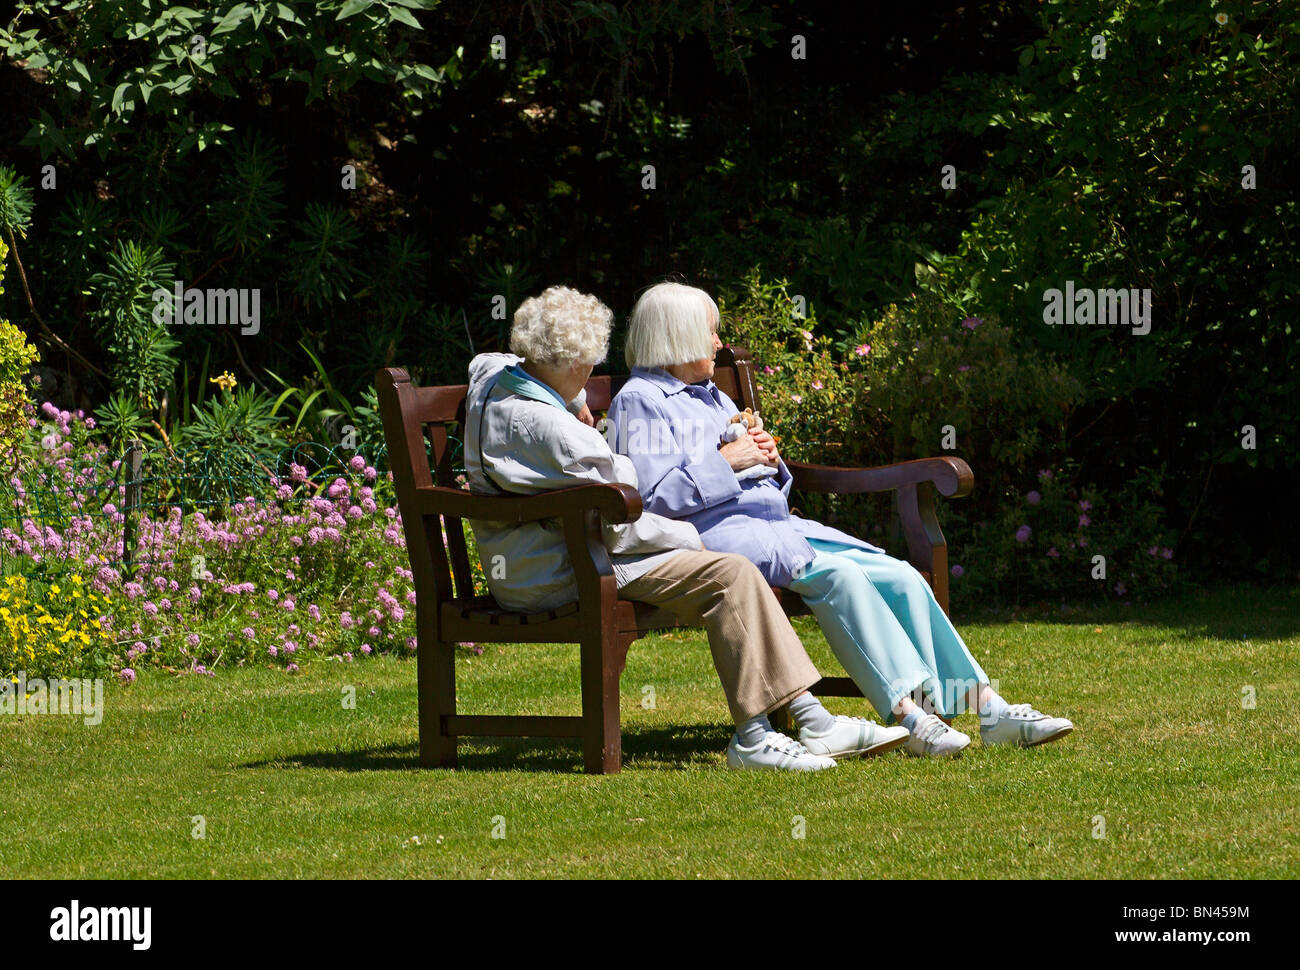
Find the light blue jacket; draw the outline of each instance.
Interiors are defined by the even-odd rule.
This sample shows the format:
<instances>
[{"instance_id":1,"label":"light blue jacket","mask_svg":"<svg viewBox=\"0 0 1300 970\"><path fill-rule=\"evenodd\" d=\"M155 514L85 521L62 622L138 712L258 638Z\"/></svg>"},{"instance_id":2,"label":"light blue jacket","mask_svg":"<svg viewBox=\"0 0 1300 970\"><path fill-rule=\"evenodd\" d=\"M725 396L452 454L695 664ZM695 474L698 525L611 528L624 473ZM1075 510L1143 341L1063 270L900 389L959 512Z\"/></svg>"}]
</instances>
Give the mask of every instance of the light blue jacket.
<instances>
[{"instance_id":1,"label":"light blue jacket","mask_svg":"<svg viewBox=\"0 0 1300 970\"><path fill-rule=\"evenodd\" d=\"M786 500L793 480L783 460L775 477L740 481L719 449L720 435L738 407L710 381L687 385L661 369L633 368L632 375L610 405L606 434L615 450L631 458L646 511L693 523L709 550L742 554L755 563L771 585L786 587L815 556L806 539L816 538L874 552L884 551L848 534L815 521L791 515Z\"/></svg>"}]
</instances>

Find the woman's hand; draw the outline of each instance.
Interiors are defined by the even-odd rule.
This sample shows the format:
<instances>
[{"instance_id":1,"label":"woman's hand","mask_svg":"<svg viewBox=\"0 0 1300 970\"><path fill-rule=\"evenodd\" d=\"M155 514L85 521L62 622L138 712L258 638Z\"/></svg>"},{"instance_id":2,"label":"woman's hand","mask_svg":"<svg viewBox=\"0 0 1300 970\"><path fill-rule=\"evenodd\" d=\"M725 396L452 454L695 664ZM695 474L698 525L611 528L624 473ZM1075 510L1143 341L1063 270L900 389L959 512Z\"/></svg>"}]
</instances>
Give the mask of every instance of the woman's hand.
<instances>
[{"instance_id":1,"label":"woman's hand","mask_svg":"<svg viewBox=\"0 0 1300 970\"><path fill-rule=\"evenodd\" d=\"M740 471L752 466L765 463L765 455L758 445L752 433L740 437L736 440L722 445L719 450L734 471Z\"/></svg>"},{"instance_id":2,"label":"woman's hand","mask_svg":"<svg viewBox=\"0 0 1300 970\"><path fill-rule=\"evenodd\" d=\"M596 422L587 404L585 402L575 416L585 424L593 428Z\"/></svg>"},{"instance_id":3,"label":"woman's hand","mask_svg":"<svg viewBox=\"0 0 1300 970\"><path fill-rule=\"evenodd\" d=\"M779 460L775 439L767 432L762 430L749 429L749 435L763 455L763 463L772 467L776 467Z\"/></svg>"}]
</instances>

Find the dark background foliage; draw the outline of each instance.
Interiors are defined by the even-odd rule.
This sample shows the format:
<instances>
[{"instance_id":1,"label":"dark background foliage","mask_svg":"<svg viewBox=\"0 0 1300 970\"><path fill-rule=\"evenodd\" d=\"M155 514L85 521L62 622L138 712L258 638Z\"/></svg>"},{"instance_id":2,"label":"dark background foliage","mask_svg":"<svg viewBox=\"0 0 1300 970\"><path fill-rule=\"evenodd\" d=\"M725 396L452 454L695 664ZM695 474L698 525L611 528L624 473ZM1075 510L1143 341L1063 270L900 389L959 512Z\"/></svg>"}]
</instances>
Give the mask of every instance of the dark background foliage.
<instances>
[{"instance_id":1,"label":"dark background foliage","mask_svg":"<svg viewBox=\"0 0 1300 970\"><path fill-rule=\"evenodd\" d=\"M830 368L868 341L894 359L844 386L840 413L883 412L811 458L884 461L940 452L940 427L960 424L957 449L977 470L977 496L944 512L955 548L1016 560L1005 531L1041 468L1072 468L1079 481L1050 501L1109 499L1113 530L1132 546L1172 548L1190 577L1293 578L1297 568L1296 204L1300 5L1290 2L1022 2L861 5L837 3L437 3L432 0L166 4L138 0L117 4L28 3L0 37L0 161L25 178L36 202L19 249L41 326L11 271L0 309L42 347L46 395L90 409L129 389L137 423L180 437L218 369L293 401L300 433L359 403L376 367L403 364L425 382L460 382L471 352L502 348L513 306L543 285L563 282L597 293L623 317L645 284L674 272L748 309L744 332L766 362L798 347L783 300L801 294ZM231 328L175 328L173 348L112 341L150 274L166 263L189 285L262 288L262 331L244 338ZM1085 287L1151 287L1152 332L1044 325L1042 293L1071 279ZM967 379L983 353L1013 374L1053 375L1079 393L1056 394ZM990 321L977 342L960 324L967 317ZM58 188L41 189L41 165L54 164ZM1020 597L1026 588L999 579L991 589ZM940 187L943 165L956 167L956 188ZM1243 425L1256 428L1257 448L1241 447ZM356 189L343 188L342 166L356 166ZM791 58L793 35L805 38L807 58ZM1045 596L1059 589L1045 578L1026 587ZM971 359L942 347L969 338ZM1244 165L1256 169L1257 187L1242 188ZM643 189L644 165L654 165L655 188Z\"/></svg>"}]
</instances>

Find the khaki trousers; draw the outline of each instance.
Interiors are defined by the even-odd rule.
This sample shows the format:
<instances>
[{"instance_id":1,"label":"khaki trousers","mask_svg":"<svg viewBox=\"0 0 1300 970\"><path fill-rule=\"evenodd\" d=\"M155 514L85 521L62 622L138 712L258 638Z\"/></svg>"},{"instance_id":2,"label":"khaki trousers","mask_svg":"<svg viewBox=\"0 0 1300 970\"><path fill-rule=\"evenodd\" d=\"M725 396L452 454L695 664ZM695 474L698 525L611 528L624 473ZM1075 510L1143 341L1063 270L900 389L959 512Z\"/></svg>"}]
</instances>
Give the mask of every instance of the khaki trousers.
<instances>
[{"instance_id":1,"label":"khaki trousers","mask_svg":"<svg viewBox=\"0 0 1300 970\"><path fill-rule=\"evenodd\" d=\"M763 576L752 562L738 554L701 551L679 551L619 590L620 599L651 603L675 614L688 624L705 626L713 658L733 719L737 724L786 704L821 679Z\"/></svg>"}]
</instances>

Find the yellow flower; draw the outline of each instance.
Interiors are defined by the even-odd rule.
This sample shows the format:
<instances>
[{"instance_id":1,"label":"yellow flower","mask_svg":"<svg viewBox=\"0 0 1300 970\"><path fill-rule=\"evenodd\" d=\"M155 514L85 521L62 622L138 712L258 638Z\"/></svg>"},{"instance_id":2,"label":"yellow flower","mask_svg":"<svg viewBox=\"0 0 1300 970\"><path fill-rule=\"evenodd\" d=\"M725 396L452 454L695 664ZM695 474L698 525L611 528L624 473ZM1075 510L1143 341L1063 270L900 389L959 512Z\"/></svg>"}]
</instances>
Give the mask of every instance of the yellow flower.
<instances>
[{"instance_id":1,"label":"yellow flower","mask_svg":"<svg viewBox=\"0 0 1300 970\"><path fill-rule=\"evenodd\" d=\"M229 391L237 385L237 380L228 370L217 377L209 379L210 383L215 383L224 391Z\"/></svg>"}]
</instances>

